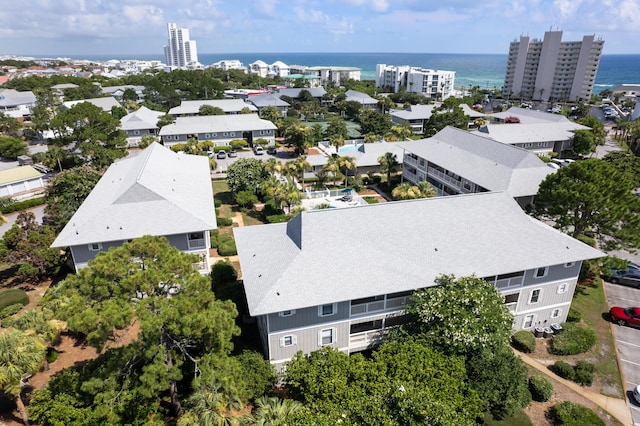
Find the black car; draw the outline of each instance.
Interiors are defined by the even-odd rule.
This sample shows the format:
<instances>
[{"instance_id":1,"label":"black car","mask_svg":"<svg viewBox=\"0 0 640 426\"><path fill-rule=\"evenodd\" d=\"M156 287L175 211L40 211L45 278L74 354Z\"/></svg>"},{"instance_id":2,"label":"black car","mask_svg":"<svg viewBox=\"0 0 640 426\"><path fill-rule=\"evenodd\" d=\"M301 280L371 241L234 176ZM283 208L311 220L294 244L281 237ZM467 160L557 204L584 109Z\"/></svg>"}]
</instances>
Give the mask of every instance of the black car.
<instances>
[{"instance_id":1,"label":"black car","mask_svg":"<svg viewBox=\"0 0 640 426\"><path fill-rule=\"evenodd\" d=\"M277 152L277 150L275 146L269 146L267 150L267 154L271 155L275 155Z\"/></svg>"}]
</instances>

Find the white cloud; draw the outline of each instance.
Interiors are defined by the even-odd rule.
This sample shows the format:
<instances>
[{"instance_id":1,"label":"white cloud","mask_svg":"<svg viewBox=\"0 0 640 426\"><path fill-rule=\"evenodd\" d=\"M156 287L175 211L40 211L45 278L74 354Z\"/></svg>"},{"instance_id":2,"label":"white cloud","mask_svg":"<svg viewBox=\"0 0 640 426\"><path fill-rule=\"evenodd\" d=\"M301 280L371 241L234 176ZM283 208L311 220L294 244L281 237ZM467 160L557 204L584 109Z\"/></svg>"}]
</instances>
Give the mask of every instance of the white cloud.
<instances>
[{"instance_id":1,"label":"white cloud","mask_svg":"<svg viewBox=\"0 0 640 426\"><path fill-rule=\"evenodd\" d=\"M386 0L348 0L348 2L357 6L369 7L376 12L386 12L389 7L389 2Z\"/></svg>"}]
</instances>

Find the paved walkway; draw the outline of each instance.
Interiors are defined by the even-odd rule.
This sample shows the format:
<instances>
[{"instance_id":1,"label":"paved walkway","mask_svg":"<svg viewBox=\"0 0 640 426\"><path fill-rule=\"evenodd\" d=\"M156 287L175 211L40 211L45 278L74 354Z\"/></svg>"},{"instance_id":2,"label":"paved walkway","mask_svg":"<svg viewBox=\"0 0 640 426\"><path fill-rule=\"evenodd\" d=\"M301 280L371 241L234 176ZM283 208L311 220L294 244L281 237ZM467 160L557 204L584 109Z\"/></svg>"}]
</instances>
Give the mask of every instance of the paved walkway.
<instances>
[{"instance_id":1,"label":"paved walkway","mask_svg":"<svg viewBox=\"0 0 640 426\"><path fill-rule=\"evenodd\" d=\"M614 417L624 425L633 425L629 407L626 399L619 399L606 396L585 388L574 382L562 378L554 374L544 365L526 354L516 351L514 351L525 363L535 368L546 375L560 382L584 397L595 403Z\"/></svg>"}]
</instances>

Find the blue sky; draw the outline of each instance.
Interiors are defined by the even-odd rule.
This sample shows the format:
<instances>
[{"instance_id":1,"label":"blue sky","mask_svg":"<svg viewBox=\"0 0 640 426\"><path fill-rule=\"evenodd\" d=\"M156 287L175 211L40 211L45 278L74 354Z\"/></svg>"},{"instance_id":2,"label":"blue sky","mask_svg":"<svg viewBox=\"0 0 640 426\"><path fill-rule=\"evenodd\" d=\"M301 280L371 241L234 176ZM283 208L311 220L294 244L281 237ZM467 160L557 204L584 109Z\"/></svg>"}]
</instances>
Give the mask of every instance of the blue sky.
<instances>
[{"instance_id":1,"label":"blue sky","mask_svg":"<svg viewBox=\"0 0 640 426\"><path fill-rule=\"evenodd\" d=\"M640 53L640 0L371 0L31 0L27 4L22 1L4 1L0 11L0 54L31 55L61 54L76 56L99 54L119 57L138 54L162 54L166 38L166 22L172 22L190 30L191 39L196 39L199 53L332 52L507 53L509 42L523 35L540 38L549 29L564 30L563 40L578 40L588 34L602 36L605 41L604 54Z\"/></svg>"}]
</instances>

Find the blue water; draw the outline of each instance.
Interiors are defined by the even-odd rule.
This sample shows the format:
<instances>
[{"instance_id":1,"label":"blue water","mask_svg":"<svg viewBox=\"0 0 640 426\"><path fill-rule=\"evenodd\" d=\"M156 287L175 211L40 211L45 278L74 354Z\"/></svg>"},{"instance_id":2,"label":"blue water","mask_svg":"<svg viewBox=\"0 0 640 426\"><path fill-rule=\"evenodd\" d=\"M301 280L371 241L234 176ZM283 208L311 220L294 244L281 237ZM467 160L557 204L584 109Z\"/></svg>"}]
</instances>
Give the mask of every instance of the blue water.
<instances>
[{"instance_id":1,"label":"blue water","mask_svg":"<svg viewBox=\"0 0 640 426\"><path fill-rule=\"evenodd\" d=\"M239 59L245 66L259 59L269 64L279 60L289 65L293 64L311 66L348 66L361 68L361 79L374 79L376 64L407 65L435 69L456 71L455 87L479 86L484 89L501 88L503 84L507 58L507 54L441 54L419 53L250 53L204 54L200 53L199 60L202 64L208 65L223 59ZM612 88L620 84L640 84L640 55L608 55L604 54L596 78L594 92L598 93L605 88ZM163 60L162 54L142 54L115 59ZM99 61L114 59L112 55L96 55L92 57L78 58ZM55 57L64 57L69 55L51 55Z\"/></svg>"}]
</instances>

